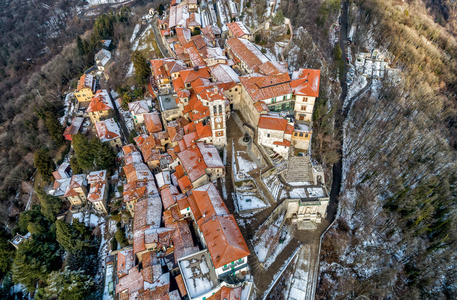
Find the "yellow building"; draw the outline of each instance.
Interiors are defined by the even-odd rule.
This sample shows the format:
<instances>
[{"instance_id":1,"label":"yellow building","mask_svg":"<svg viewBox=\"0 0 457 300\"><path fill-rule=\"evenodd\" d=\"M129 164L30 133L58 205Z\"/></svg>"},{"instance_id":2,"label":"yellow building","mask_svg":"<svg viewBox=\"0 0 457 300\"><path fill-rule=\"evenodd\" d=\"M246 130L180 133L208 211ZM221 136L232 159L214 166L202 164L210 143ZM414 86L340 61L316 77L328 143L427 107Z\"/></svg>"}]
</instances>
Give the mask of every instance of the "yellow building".
<instances>
[{"instance_id":1,"label":"yellow building","mask_svg":"<svg viewBox=\"0 0 457 300\"><path fill-rule=\"evenodd\" d=\"M112 116L114 107L107 91L105 90L98 90L94 97L92 99L86 111L88 113L92 123L96 124L95 123L108 118Z\"/></svg>"},{"instance_id":2,"label":"yellow building","mask_svg":"<svg viewBox=\"0 0 457 300\"><path fill-rule=\"evenodd\" d=\"M70 185L68 186L64 195L71 204L73 206L77 206L81 205L87 201L87 194L88 194L86 186L87 185L86 176L87 175L81 174L77 175L72 176Z\"/></svg>"},{"instance_id":3,"label":"yellow building","mask_svg":"<svg viewBox=\"0 0 457 300\"><path fill-rule=\"evenodd\" d=\"M88 107L94 95L96 81L93 75L87 74L83 74L85 75L82 75L78 82L77 90L76 90L74 94L79 104L79 107Z\"/></svg>"}]
</instances>

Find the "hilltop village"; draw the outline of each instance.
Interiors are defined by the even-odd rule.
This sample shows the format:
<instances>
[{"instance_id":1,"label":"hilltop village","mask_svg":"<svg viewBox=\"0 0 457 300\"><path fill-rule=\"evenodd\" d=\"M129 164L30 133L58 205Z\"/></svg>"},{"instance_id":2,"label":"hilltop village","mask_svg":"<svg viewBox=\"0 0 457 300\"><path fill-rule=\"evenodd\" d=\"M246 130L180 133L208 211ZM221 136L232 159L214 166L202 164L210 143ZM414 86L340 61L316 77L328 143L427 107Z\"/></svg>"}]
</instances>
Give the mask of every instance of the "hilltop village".
<instances>
[{"instance_id":1,"label":"hilltop village","mask_svg":"<svg viewBox=\"0 0 457 300\"><path fill-rule=\"evenodd\" d=\"M76 113L63 135L70 142L80 135L96 135L102 143L111 146L117 155L114 175L102 169L85 174L76 174L71 170L69 161L63 162L53 174L55 181L48 194L67 200L71 207L56 218L70 223L75 219L95 227L98 219L113 218L114 204L118 204L116 223L125 236L126 243L112 243L104 256L105 289L103 299L250 299L255 292L255 281L249 264L253 255L267 269L291 240L292 230L311 230L316 228L325 216L329 199L322 168L311 162L312 115L315 101L319 94L320 71L308 69L289 70L286 63L274 60L255 44L249 29L240 21L225 24L220 29L196 0L173 0L156 23L158 45L166 58L151 60L147 99L128 103L128 111L116 92L101 88L99 79L109 80L106 71L115 61L109 49L111 41L103 41L104 48L95 55L95 67L89 70L79 79L74 95L76 99ZM253 237L243 233L235 216L243 216L242 223L274 204L277 208L258 229ZM16 236L12 243L16 246L29 236ZM294 293L300 295L300 287L296 287ZM157 15L152 9L149 17ZM135 133L133 140L128 137Z\"/></svg>"}]
</instances>

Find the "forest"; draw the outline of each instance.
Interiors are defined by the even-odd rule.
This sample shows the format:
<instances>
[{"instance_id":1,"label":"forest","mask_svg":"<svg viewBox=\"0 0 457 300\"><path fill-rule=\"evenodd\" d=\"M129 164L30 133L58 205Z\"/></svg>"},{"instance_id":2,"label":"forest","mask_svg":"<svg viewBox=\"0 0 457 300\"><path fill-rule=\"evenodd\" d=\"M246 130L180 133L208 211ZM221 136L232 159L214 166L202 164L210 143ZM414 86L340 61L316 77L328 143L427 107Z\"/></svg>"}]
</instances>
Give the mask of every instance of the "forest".
<instances>
[{"instance_id":1,"label":"forest","mask_svg":"<svg viewBox=\"0 0 457 300\"><path fill-rule=\"evenodd\" d=\"M364 297L375 299L453 299L457 288L456 249L456 152L456 62L455 20L450 17L456 10L450 1L391 1L368 0L350 2L350 21L357 23L357 33L354 41L357 51L370 51L373 46L387 53L394 67L401 70L402 74L400 81L384 79L380 87L356 101L344 123L343 166L343 185L339 200L339 211L335 225L325 237L322 246L319 284L317 290L319 299L340 299Z\"/></svg>"}]
</instances>

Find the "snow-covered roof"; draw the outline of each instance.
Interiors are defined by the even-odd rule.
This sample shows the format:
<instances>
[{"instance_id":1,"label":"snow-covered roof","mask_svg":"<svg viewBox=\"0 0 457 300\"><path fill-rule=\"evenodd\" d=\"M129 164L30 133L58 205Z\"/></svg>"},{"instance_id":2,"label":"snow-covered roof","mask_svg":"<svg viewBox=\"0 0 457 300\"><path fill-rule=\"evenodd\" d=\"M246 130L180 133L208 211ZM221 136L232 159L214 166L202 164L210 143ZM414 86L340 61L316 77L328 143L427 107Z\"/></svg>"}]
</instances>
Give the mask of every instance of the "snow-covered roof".
<instances>
[{"instance_id":1,"label":"snow-covered roof","mask_svg":"<svg viewBox=\"0 0 457 300\"><path fill-rule=\"evenodd\" d=\"M92 184L96 182L105 182L106 180L106 176L107 172L106 170L102 170L100 171L96 171L90 172L87 176L87 180L89 184Z\"/></svg>"},{"instance_id":2,"label":"snow-covered roof","mask_svg":"<svg viewBox=\"0 0 457 300\"><path fill-rule=\"evenodd\" d=\"M187 292L191 299L207 294L211 295L213 288L216 292L218 289L218 282L217 277L211 263L209 254L207 250L204 250L180 259L178 263Z\"/></svg>"},{"instance_id":3,"label":"snow-covered roof","mask_svg":"<svg viewBox=\"0 0 457 300\"><path fill-rule=\"evenodd\" d=\"M97 134L101 142L107 142L115 139L120 138L120 129L118 125L115 121L113 117L109 119L98 122L95 123Z\"/></svg>"},{"instance_id":4,"label":"snow-covered roof","mask_svg":"<svg viewBox=\"0 0 457 300\"><path fill-rule=\"evenodd\" d=\"M214 145L209 144L205 144L201 142L198 142L197 145L203 157L203 159L208 169L209 168L224 168L224 165L217 149Z\"/></svg>"},{"instance_id":5,"label":"snow-covered roof","mask_svg":"<svg viewBox=\"0 0 457 300\"><path fill-rule=\"evenodd\" d=\"M160 189L166 185L170 185L171 183L170 171L164 171L156 174L155 175L156 180L157 182L158 188Z\"/></svg>"},{"instance_id":6,"label":"snow-covered roof","mask_svg":"<svg viewBox=\"0 0 457 300\"><path fill-rule=\"evenodd\" d=\"M129 111L131 111L133 115L135 115L144 114L149 112L149 109L148 104L146 100L139 100L141 101L137 101L128 103Z\"/></svg>"},{"instance_id":7,"label":"snow-covered roof","mask_svg":"<svg viewBox=\"0 0 457 300\"><path fill-rule=\"evenodd\" d=\"M230 82L234 82L239 83L240 81L239 77L236 73L230 66L223 64L218 64L213 66L209 67L212 75L213 75L218 82L225 82L223 83Z\"/></svg>"},{"instance_id":8,"label":"snow-covered roof","mask_svg":"<svg viewBox=\"0 0 457 300\"><path fill-rule=\"evenodd\" d=\"M134 219L134 230L147 226L154 228L160 227L162 212L162 202L160 197L148 197L138 201L135 205L134 212L135 210Z\"/></svg>"},{"instance_id":9,"label":"snow-covered roof","mask_svg":"<svg viewBox=\"0 0 457 300\"><path fill-rule=\"evenodd\" d=\"M95 61L100 65L105 66L111 58L111 54L108 50L104 49L102 49L96 54L95 55Z\"/></svg>"},{"instance_id":10,"label":"snow-covered roof","mask_svg":"<svg viewBox=\"0 0 457 300\"><path fill-rule=\"evenodd\" d=\"M53 189L49 191L49 194L57 197L62 196L65 194L67 188L70 184L71 182L71 178L61 178L63 179L59 179L55 180L53 187Z\"/></svg>"}]
</instances>

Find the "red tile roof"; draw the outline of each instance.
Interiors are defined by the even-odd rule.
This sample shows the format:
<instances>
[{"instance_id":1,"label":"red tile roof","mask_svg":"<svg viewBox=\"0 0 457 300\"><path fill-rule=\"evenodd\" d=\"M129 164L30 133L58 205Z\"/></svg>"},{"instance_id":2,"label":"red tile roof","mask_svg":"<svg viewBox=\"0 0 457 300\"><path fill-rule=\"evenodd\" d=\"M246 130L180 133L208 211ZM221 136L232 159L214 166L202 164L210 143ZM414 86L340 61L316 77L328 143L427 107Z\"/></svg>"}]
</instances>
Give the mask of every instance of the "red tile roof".
<instances>
[{"instance_id":1,"label":"red tile roof","mask_svg":"<svg viewBox=\"0 0 457 300\"><path fill-rule=\"evenodd\" d=\"M202 231L215 268L219 268L225 265L243 258L249 255L249 250L233 215L224 215L212 218L202 224L201 229Z\"/></svg>"},{"instance_id":2,"label":"red tile roof","mask_svg":"<svg viewBox=\"0 0 457 300\"><path fill-rule=\"evenodd\" d=\"M320 70L308 69L300 69L299 71L293 72L292 78L294 78L290 84L295 94L298 95L314 97L318 97L319 95L320 74Z\"/></svg>"},{"instance_id":3,"label":"red tile roof","mask_svg":"<svg viewBox=\"0 0 457 300\"><path fill-rule=\"evenodd\" d=\"M158 112L154 112L145 114L144 115L145 124L146 128L150 134L159 132L163 130L162 123Z\"/></svg>"},{"instance_id":4,"label":"red tile roof","mask_svg":"<svg viewBox=\"0 0 457 300\"><path fill-rule=\"evenodd\" d=\"M286 73L284 74L275 75L267 76L262 76L258 74L247 75L240 77L240 81L254 102L270 99L276 97L287 95L292 93L290 85L290 76Z\"/></svg>"},{"instance_id":5,"label":"red tile roof","mask_svg":"<svg viewBox=\"0 0 457 300\"><path fill-rule=\"evenodd\" d=\"M192 189L193 187L191 182L190 181L188 176L184 176L179 179L178 178L178 183L181 190L184 193Z\"/></svg>"},{"instance_id":6,"label":"red tile roof","mask_svg":"<svg viewBox=\"0 0 457 300\"><path fill-rule=\"evenodd\" d=\"M279 142L281 141L276 141L272 143L275 145L287 147L290 147L291 143L291 142L287 140L282 140L284 141Z\"/></svg>"},{"instance_id":7,"label":"red tile roof","mask_svg":"<svg viewBox=\"0 0 457 300\"><path fill-rule=\"evenodd\" d=\"M242 288L240 287L231 288L226 286L222 286L220 290L214 294L207 298L207 300L241 300L241 296Z\"/></svg>"},{"instance_id":8,"label":"red tile roof","mask_svg":"<svg viewBox=\"0 0 457 300\"><path fill-rule=\"evenodd\" d=\"M197 181L196 180L205 175L206 164L205 164L198 148L194 148L192 149L188 149L178 153L178 157L186 172L192 182Z\"/></svg>"},{"instance_id":9,"label":"red tile roof","mask_svg":"<svg viewBox=\"0 0 457 300\"><path fill-rule=\"evenodd\" d=\"M179 193L176 187L172 185L169 185L160 191L163 204L165 210L166 210L176 203L176 195L180 194Z\"/></svg>"},{"instance_id":10,"label":"red tile roof","mask_svg":"<svg viewBox=\"0 0 457 300\"><path fill-rule=\"evenodd\" d=\"M274 130L282 131L286 131L287 127L288 127L288 121L285 119L279 116L269 115L261 115L259 119L258 128Z\"/></svg>"},{"instance_id":11,"label":"red tile roof","mask_svg":"<svg viewBox=\"0 0 457 300\"><path fill-rule=\"evenodd\" d=\"M212 136L212 132L211 127L209 124L204 126L202 122L198 122L200 123L197 123L196 128L199 140L200 139L210 137Z\"/></svg>"},{"instance_id":12,"label":"red tile roof","mask_svg":"<svg viewBox=\"0 0 457 300\"><path fill-rule=\"evenodd\" d=\"M227 40L226 43L234 54L237 59L241 59L249 68L255 72L259 71L258 70L258 66L268 61L268 58L263 54L261 52L258 48L256 48L254 44L249 41L245 39L240 39L235 37Z\"/></svg>"},{"instance_id":13,"label":"red tile roof","mask_svg":"<svg viewBox=\"0 0 457 300\"><path fill-rule=\"evenodd\" d=\"M226 24L227 26L234 36L240 38L246 35L250 35L249 31L246 27L242 22L238 21L239 22L229 23Z\"/></svg>"},{"instance_id":14,"label":"red tile roof","mask_svg":"<svg viewBox=\"0 0 457 300\"><path fill-rule=\"evenodd\" d=\"M117 294L125 290L128 290L128 294L131 294L143 288L144 284L143 276L142 275L139 271L137 267L132 267L134 268L130 269L128 275L125 276L119 279L119 283L116 286L116 292Z\"/></svg>"},{"instance_id":15,"label":"red tile roof","mask_svg":"<svg viewBox=\"0 0 457 300\"><path fill-rule=\"evenodd\" d=\"M183 281L182 276L180 273L179 275L175 277L178 287L179 290L182 297L183 297L187 295L187 292Z\"/></svg>"},{"instance_id":16,"label":"red tile roof","mask_svg":"<svg viewBox=\"0 0 457 300\"><path fill-rule=\"evenodd\" d=\"M113 105L107 91L105 90L97 90L96 94L95 94L90 103L86 111L87 112L89 112L104 111L113 109Z\"/></svg>"},{"instance_id":17,"label":"red tile roof","mask_svg":"<svg viewBox=\"0 0 457 300\"><path fill-rule=\"evenodd\" d=\"M189 196L188 201L195 219L200 226L209 219L215 216L229 214L229 212L223 200L214 184L211 182L198 188L192 190L192 196L194 197Z\"/></svg>"}]
</instances>

